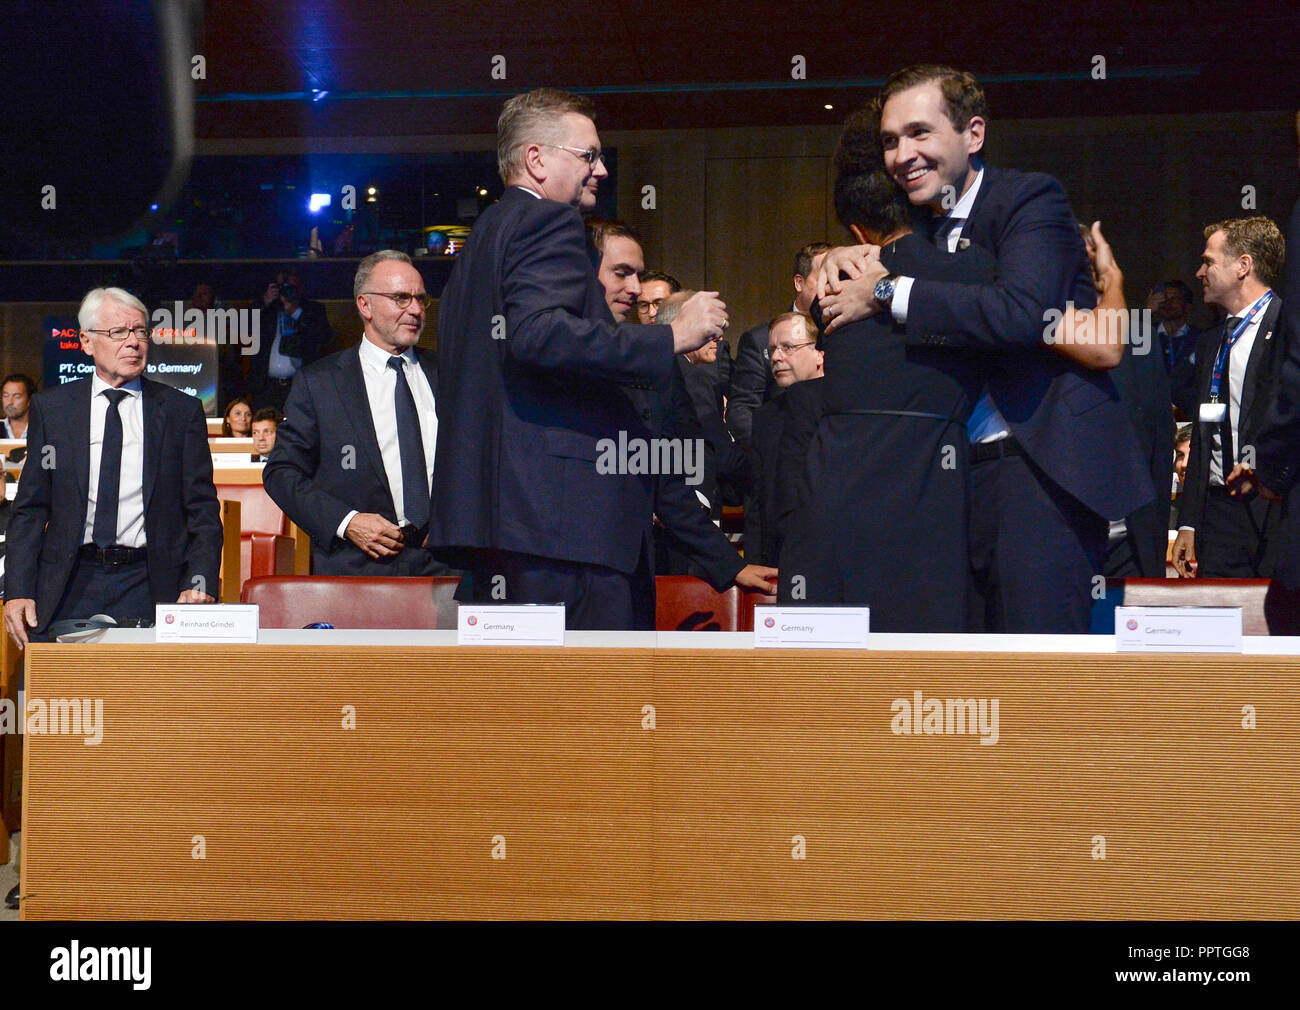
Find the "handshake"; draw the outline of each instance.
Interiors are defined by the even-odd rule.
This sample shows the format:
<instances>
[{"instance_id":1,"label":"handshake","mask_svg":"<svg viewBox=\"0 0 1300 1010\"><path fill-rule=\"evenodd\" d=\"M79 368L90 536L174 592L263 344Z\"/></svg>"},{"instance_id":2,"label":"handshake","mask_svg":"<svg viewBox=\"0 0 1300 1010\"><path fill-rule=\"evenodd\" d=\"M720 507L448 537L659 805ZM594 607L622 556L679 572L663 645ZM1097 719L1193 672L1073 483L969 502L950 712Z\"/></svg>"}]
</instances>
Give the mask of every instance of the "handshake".
<instances>
[{"instance_id":1,"label":"handshake","mask_svg":"<svg viewBox=\"0 0 1300 1010\"><path fill-rule=\"evenodd\" d=\"M673 332L675 354L681 354L698 349L708 343L722 338L729 324L725 305L718 296L718 292L699 291L688 298L670 324Z\"/></svg>"}]
</instances>

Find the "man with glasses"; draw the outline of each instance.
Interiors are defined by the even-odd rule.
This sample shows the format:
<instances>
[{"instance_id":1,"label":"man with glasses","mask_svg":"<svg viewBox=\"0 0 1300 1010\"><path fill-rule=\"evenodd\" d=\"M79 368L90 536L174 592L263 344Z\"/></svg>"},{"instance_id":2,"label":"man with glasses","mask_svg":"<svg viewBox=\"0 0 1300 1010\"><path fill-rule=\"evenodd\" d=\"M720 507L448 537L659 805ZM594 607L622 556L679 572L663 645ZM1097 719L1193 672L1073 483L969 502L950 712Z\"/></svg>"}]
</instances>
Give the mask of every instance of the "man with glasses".
<instances>
[{"instance_id":1,"label":"man with glasses","mask_svg":"<svg viewBox=\"0 0 1300 1010\"><path fill-rule=\"evenodd\" d=\"M823 352L817 348L817 330L812 318L804 312L786 312L768 323L767 359L778 393L754 412L751 441L751 494L746 506L743 544L746 560L759 565L778 565L783 535L777 524L778 498L782 484L791 478L778 469L779 450L789 401L787 391L797 383L819 378L823 375Z\"/></svg>"},{"instance_id":2,"label":"man with glasses","mask_svg":"<svg viewBox=\"0 0 1300 1010\"><path fill-rule=\"evenodd\" d=\"M498 121L498 168L507 191L479 218L442 294L439 309L440 427L430 546L455 565L471 569L457 596L478 602L565 603L569 629L637 629L654 627L654 589L649 531L655 479L650 473L602 472L598 444L637 432L643 424L621 386L637 383L659 386L671 375L675 355L697 348L726 329L725 307L714 292L699 292L668 327L613 322L589 250L580 213L594 210L599 182L607 177L590 100L552 89L539 89L507 100Z\"/></svg>"},{"instance_id":3,"label":"man with glasses","mask_svg":"<svg viewBox=\"0 0 1300 1010\"><path fill-rule=\"evenodd\" d=\"M422 549L430 523L430 491L439 432L435 405L438 392L438 364L434 353L417 347L431 302L420 274L404 252L384 249L361 260L354 279L354 297L364 330L359 344L307 366L295 377L264 475L264 487L278 506L311 536L314 574L331 575L424 576L448 571Z\"/></svg>"},{"instance_id":4,"label":"man with glasses","mask_svg":"<svg viewBox=\"0 0 1300 1010\"><path fill-rule=\"evenodd\" d=\"M211 603L217 596L222 533L201 401L144 377L150 334L145 306L126 290L110 287L89 291L78 312L83 351L94 359L94 376L47 389L33 398L28 433L28 453L8 528L5 627L21 648L30 640L42 641L53 623L105 614L119 622L152 623L155 603Z\"/></svg>"}]
</instances>

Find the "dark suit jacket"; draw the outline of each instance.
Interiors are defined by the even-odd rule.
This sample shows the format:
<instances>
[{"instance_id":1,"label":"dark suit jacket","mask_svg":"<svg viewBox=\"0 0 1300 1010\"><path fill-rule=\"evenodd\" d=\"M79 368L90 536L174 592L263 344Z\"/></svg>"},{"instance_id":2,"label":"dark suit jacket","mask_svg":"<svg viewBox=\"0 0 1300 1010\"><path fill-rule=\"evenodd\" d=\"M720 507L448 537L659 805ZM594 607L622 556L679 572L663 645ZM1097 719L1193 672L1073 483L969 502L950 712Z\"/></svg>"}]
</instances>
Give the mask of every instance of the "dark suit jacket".
<instances>
[{"instance_id":1,"label":"dark suit jacket","mask_svg":"<svg viewBox=\"0 0 1300 1010\"><path fill-rule=\"evenodd\" d=\"M295 323L294 332L283 337L281 341L281 353L289 357L302 359L303 368L320 359L333 338L324 307L321 303L307 299L301 303L302 313ZM270 351L275 339L276 313L267 310L262 318L269 321L270 332L262 331L258 351L249 361L246 389L255 398L267 384Z\"/></svg>"},{"instance_id":2,"label":"dark suit jacket","mask_svg":"<svg viewBox=\"0 0 1300 1010\"><path fill-rule=\"evenodd\" d=\"M983 181L961 237L993 253L999 266L996 284L977 286L917 279L911 288L906 329L909 344L976 349L988 353L986 376L990 394L1031 460L1068 493L1104 519L1121 519L1153 499L1146 467L1110 376L1071 363L1042 344L1050 308L1063 308L1068 300L1081 309L1095 307L1096 295L1086 254L1063 188L1054 178L1043 174L1026 174L985 165Z\"/></svg>"},{"instance_id":3,"label":"dark suit jacket","mask_svg":"<svg viewBox=\"0 0 1300 1010\"><path fill-rule=\"evenodd\" d=\"M751 490L746 506L743 540L746 563L777 566L780 559L789 512L797 508L797 501L807 489L800 460L794 467L781 454L787 419L791 410L814 419L820 415L823 379L815 378L796 383L783 391L778 387L777 395L754 412L752 436L748 443L751 472L750 484Z\"/></svg>"},{"instance_id":4,"label":"dark suit jacket","mask_svg":"<svg viewBox=\"0 0 1300 1010\"><path fill-rule=\"evenodd\" d=\"M768 343L768 323L764 322L744 332L738 340L736 357L732 366L727 404L726 421L737 441L747 440L751 437L754 412L763 404L772 400L778 390L766 354Z\"/></svg>"},{"instance_id":5,"label":"dark suit jacket","mask_svg":"<svg viewBox=\"0 0 1300 1010\"><path fill-rule=\"evenodd\" d=\"M1284 285L1285 301L1280 314L1284 334L1279 369L1276 397L1254 442L1256 450L1256 474L1262 484L1271 491L1285 496L1274 577L1289 589L1300 590L1300 500L1293 491L1300 469L1300 204L1299 200L1293 209L1286 236L1289 255L1285 262Z\"/></svg>"},{"instance_id":6,"label":"dark suit jacket","mask_svg":"<svg viewBox=\"0 0 1300 1010\"><path fill-rule=\"evenodd\" d=\"M711 520L694 490L704 485L688 485L681 474L660 474L655 477L653 509L668 540L665 559L674 574L697 574L719 591L727 589L745 563L727 538ZM624 388L632 405L653 436L688 440L704 440L704 435L692 408L682 375L674 368L665 382L653 387L643 384Z\"/></svg>"},{"instance_id":7,"label":"dark suit jacket","mask_svg":"<svg viewBox=\"0 0 1300 1010\"><path fill-rule=\"evenodd\" d=\"M664 384L675 369L671 327L613 323L587 252L585 229L576 209L511 186L478 220L442 293L439 308L439 367L444 379L439 404L439 434L430 545L456 567L471 568L484 551L505 550L634 573L641 558L653 508L655 478L648 474L600 473L597 463L608 440L650 435L622 387L625 383Z\"/></svg>"},{"instance_id":8,"label":"dark suit jacket","mask_svg":"<svg viewBox=\"0 0 1300 1010\"><path fill-rule=\"evenodd\" d=\"M1282 324L1283 300L1275 296L1260 318L1243 382L1238 425L1233 434L1240 459L1246 446L1256 445L1270 408L1276 400L1285 340ZM1183 499L1180 511L1180 524L1195 529L1200 523L1209 486L1212 426L1201 423L1193 413L1192 436ZM1213 368L1223 338L1223 326L1202 331L1196 351L1197 367L1196 378L1197 404L1208 402ZM1249 505L1262 527L1268 502L1256 497ZM1225 477L1233 466L1229 461Z\"/></svg>"},{"instance_id":9,"label":"dark suit jacket","mask_svg":"<svg viewBox=\"0 0 1300 1010\"><path fill-rule=\"evenodd\" d=\"M267 493L292 521L307 531L312 541L313 573L331 575L392 575L395 559L372 559L350 541L337 537L337 528L349 511L376 513L395 523L397 514L387 479L366 392L358 344L305 367L295 376L270 458L264 467L263 480ZM437 364L432 352L416 347L415 352L437 401L439 390ZM406 547L401 554L420 548Z\"/></svg>"},{"instance_id":10,"label":"dark suit jacket","mask_svg":"<svg viewBox=\"0 0 1300 1010\"><path fill-rule=\"evenodd\" d=\"M1154 346L1146 355L1137 355L1129 345L1120 364L1110 371L1145 459L1155 499L1124 517L1141 576L1148 578L1165 577L1176 426L1170 404L1170 377L1158 348Z\"/></svg>"},{"instance_id":11,"label":"dark suit jacket","mask_svg":"<svg viewBox=\"0 0 1300 1010\"><path fill-rule=\"evenodd\" d=\"M724 499L731 500L737 498L737 489L742 493L747 481L747 462L743 446L733 438L723 419L723 400L727 387L719 376L730 373L730 368L718 368L724 358L729 359L724 344L715 363L691 364L683 355L677 358L679 372L697 423L699 436L705 438L705 478L700 491L709 499L714 519L720 516Z\"/></svg>"},{"instance_id":12,"label":"dark suit jacket","mask_svg":"<svg viewBox=\"0 0 1300 1010\"><path fill-rule=\"evenodd\" d=\"M45 631L66 588L83 541L89 483L91 378L46 389L34 398L28 435L29 457L20 480L8 532L6 571L6 597L35 599L40 633ZM219 567L223 538L204 414L199 400L142 376L144 521L150 586L155 603L174 603L183 590L197 589L219 598ZM54 465L41 465L48 457Z\"/></svg>"}]
</instances>

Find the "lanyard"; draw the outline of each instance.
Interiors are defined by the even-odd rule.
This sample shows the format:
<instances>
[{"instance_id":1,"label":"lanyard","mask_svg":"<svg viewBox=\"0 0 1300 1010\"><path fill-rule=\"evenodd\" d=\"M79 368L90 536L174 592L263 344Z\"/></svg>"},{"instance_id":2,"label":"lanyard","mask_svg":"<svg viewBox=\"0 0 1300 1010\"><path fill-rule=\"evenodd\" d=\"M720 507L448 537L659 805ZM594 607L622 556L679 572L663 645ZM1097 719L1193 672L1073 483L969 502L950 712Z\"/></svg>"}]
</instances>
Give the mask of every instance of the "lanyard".
<instances>
[{"instance_id":1,"label":"lanyard","mask_svg":"<svg viewBox=\"0 0 1300 1010\"><path fill-rule=\"evenodd\" d=\"M1210 387L1211 402L1218 402L1223 371L1233 346L1258 313L1267 307L1272 297L1271 289L1258 299L1247 313L1243 316L1230 334L1226 336L1215 362Z\"/></svg>"}]
</instances>

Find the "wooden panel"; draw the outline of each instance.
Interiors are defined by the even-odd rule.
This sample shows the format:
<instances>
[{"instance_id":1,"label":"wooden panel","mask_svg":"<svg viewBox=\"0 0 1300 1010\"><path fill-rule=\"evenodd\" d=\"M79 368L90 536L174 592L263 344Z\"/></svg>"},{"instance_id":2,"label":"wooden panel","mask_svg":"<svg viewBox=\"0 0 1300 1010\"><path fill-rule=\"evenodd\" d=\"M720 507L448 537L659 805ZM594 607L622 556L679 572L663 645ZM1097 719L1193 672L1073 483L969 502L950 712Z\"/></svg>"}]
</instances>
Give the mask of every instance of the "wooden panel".
<instances>
[{"instance_id":1,"label":"wooden panel","mask_svg":"<svg viewBox=\"0 0 1300 1010\"><path fill-rule=\"evenodd\" d=\"M240 549L241 545L241 502L229 500L219 500L223 537L219 576L221 584L219 594L213 594L222 603L238 603L242 586Z\"/></svg>"},{"instance_id":2,"label":"wooden panel","mask_svg":"<svg viewBox=\"0 0 1300 1010\"><path fill-rule=\"evenodd\" d=\"M794 254L807 242L827 240L827 157L788 157L714 158L707 162L706 207L706 286L721 293L738 332L787 310L793 298L792 273Z\"/></svg>"},{"instance_id":3,"label":"wooden panel","mask_svg":"<svg viewBox=\"0 0 1300 1010\"><path fill-rule=\"evenodd\" d=\"M104 742L91 748L72 736L31 736L27 742L23 858L25 918L721 918L1268 919L1300 917L1300 814L1294 801L1300 782L1300 693L1294 657L502 649L37 645L30 650L29 697L103 697ZM975 735L894 735L893 701L923 697L998 700L998 743L984 746ZM1242 728L1242 706L1255 706L1258 729ZM356 730L340 727L345 705L356 705ZM506 860L490 858L495 835L506 837ZM208 858L191 858L191 838L202 834ZM643 705L655 705L655 729L642 729ZM804 839L806 859L792 859L796 834ZM1105 837L1105 860L1094 858L1095 836Z\"/></svg>"}]
</instances>

